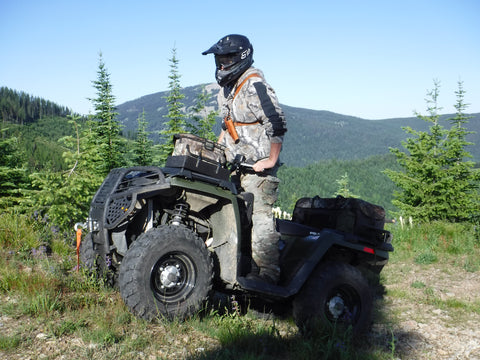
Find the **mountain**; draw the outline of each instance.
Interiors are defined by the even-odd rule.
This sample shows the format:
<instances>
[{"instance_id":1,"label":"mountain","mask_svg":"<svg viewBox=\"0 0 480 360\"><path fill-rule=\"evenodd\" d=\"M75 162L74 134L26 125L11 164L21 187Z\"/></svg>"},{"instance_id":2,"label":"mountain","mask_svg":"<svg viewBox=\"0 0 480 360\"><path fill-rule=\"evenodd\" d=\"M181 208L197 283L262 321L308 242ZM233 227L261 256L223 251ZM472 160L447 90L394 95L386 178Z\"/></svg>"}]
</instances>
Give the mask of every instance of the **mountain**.
<instances>
[{"instance_id":1,"label":"mountain","mask_svg":"<svg viewBox=\"0 0 480 360\"><path fill-rule=\"evenodd\" d=\"M343 115L327 111L319 111L282 105L287 121L288 131L286 135L282 152L282 161L289 166L295 166L302 167L322 160L335 159L343 160L362 159L374 155L381 155L389 153L389 147L402 148L401 141L406 139L407 135L402 127L409 126L416 130L428 130L429 124L415 117L378 120L368 120L356 117ZM127 135L135 132L139 115L144 109L146 119L149 123L148 131L155 132L161 130L168 110L165 98L169 93L165 91L144 96L117 106L118 120L124 125L124 130ZM207 106L207 111L217 109L216 97L219 87L215 84L194 85L183 89L185 108L187 112L194 105L197 94L204 89L212 96ZM469 130L477 133L468 135L467 139L476 144L467 148L476 161L480 161L480 113L473 114L467 125ZM449 123L444 120L454 116L446 114L441 117L445 122L444 126L448 127ZM218 119L218 132L221 119Z\"/></svg>"}]
</instances>

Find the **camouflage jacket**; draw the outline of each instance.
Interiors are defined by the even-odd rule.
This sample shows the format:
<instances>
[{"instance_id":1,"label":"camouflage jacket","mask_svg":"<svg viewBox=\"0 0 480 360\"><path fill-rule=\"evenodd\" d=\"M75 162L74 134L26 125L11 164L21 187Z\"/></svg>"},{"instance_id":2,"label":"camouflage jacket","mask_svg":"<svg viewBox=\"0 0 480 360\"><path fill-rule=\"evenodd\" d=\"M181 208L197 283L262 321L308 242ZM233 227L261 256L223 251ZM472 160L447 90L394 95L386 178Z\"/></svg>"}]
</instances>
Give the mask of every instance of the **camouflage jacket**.
<instances>
[{"instance_id":1,"label":"camouflage jacket","mask_svg":"<svg viewBox=\"0 0 480 360\"><path fill-rule=\"evenodd\" d=\"M226 148L227 161L232 161L237 154L244 155L250 160L257 161L269 157L271 142L282 143L284 134L287 130L285 118L274 91L264 78L262 72L258 69L252 67L243 73L233 86L221 88L218 95L218 102L222 117L230 115L233 121L242 124L235 127L241 142L235 144L231 136L226 131L222 143ZM235 97L236 88L252 73L258 74L260 76L249 77Z\"/></svg>"}]
</instances>

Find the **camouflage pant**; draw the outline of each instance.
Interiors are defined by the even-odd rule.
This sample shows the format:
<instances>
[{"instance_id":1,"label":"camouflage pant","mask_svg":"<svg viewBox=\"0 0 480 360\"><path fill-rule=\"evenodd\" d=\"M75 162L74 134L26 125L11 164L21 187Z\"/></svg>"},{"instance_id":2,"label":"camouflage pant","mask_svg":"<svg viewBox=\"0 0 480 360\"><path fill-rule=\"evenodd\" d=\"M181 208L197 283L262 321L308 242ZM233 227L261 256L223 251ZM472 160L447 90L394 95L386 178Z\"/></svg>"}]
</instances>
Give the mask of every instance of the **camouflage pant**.
<instances>
[{"instance_id":1,"label":"camouflage pant","mask_svg":"<svg viewBox=\"0 0 480 360\"><path fill-rule=\"evenodd\" d=\"M252 235L252 256L259 269L261 276L269 276L274 282L278 281L280 273L279 260L279 251L278 247L279 233L276 231L274 218L272 212L272 207L278 197L278 191L279 179L273 176L258 176L254 174L242 174L240 180L244 191L254 194L254 199L252 220L253 224Z\"/></svg>"}]
</instances>

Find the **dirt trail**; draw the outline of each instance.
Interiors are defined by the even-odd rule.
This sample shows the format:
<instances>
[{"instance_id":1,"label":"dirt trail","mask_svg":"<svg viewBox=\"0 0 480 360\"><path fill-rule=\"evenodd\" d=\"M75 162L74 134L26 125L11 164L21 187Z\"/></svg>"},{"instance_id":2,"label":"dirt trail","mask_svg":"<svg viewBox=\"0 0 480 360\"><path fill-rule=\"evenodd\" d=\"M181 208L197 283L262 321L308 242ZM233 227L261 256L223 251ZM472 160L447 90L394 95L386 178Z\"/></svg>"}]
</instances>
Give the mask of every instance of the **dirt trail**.
<instances>
[{"instance_id":1,"label":"dirt trail","mask_svg":"<svg viewBox=\"0 0 480 360\"><path fill-rule=\"evenodd\" d=\"M389 264L385 269L385 286L388 294L384 299L384 313L393 320L392 325L376 324L372 331L372 340L379 345L384 341L384 346L391 346L393 338L395 349L395 358L404 359L480 359L480 316L478 312L480 300L480 279L477 273L466 272L456 267L449 268L445 265L434 265L424 266L408 264ZM403 293L407 296L398 296Z\"/></svg>"}]
</instances>

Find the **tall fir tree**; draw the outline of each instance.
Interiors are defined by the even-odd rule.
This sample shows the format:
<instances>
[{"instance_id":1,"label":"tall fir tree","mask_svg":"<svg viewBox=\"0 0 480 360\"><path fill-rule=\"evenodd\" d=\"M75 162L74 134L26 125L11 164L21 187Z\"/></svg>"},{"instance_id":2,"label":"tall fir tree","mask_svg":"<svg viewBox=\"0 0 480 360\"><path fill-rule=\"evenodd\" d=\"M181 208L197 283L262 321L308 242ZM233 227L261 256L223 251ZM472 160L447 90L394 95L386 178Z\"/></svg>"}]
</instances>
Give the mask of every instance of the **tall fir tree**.
<instances>
[{"instance_id":1,"label":"tall fir tree","mask_svg":"<svg viewBox=\"0 0 480 360\"><path fill-rule=\"evenodd\" d=\"M115 98L112 92L112 86L110 80L110 74L108 73L101 52L100 54L97 75L97 79L92 82L95 89L97 97L90 100L94 106L95 112L92 119L97 122L92 125L97 136L95 142L98 151L102 160L99 166L99 172L103 175L107 175L110 170L124 165L124 140L121 136L121 127L116 118L117 114L115 106Z\"/></svg>"},{"instance_id":2,"label":"tall fir tree","mask_svg":"<svg viewBox=\"0 0 480 360\"><path fill-rule=\"evenodd\" d=\"M169 90L168 96L166 98L168 109L168 114L164 116L170 120L164 123L164 128L160 132L162 143L159 149L160 165L164 165L168 156L172 153L174 148L173 141L173 135L180 133L185 132L186 124L185 115L182 110L184 105L181 101L185 98L180 85L180 75L178 71L178 67L179 61L176 55L176 49L172 48L172 57L168 60L170 61Z\"/></svg>"},{"instance_id":3,"label":"tall fir tree","mask_svg":"<svg viewBox=\"0 0 480 360\"><path fill-rule=\"evenodd\" d=\"M349 178L348 173L345 173L345 174L341 176L341 178L336 180L336 184L338 185L338 189L337 190L334 194L334 196L341 196L345 198L359 198L360 196L354 194L350 189L350 182Z\"/></svg>"},{"instance_id":4,"label":"tall fir tree","mask_svg":"<svg viewBox=\"0 0 480 360\"><path fill-rule=\"evenodd\" d=\"M191 116L191 122L187 124L187 129L192 133L200 137L215 141L218 139L214 131L214 127L216 123L216 118L218 115L218 111L211 111L207 112L206 107L211 98L211 94L206 91L204 86L201 92L197 96L195 105L192 109Z\"/></svg>"},{"instance_id":5,"label":"tall fir tree","mask_svg":"<svg viewBox=\"0 0 480 360\"><path fill-rule=\"evenodd\" d=\"M416 131L409 127L404 128L406 132L412 136L402 143L407 152L394 148L390 150L397 158L398 163L403 169L399 171L387 170L385 172L400 190L395 192L392 203L400 210L401 215L413 217L416 221L425 222L435 220L444 220L453 222L469 220L475 211L475 201L478 210L478 185L479 177L478 170L473 170L473 163L466 160L470 155L464 147L469 144L464 140L467 133L463 125L468 120L463 112L467 106L463 103L464 92L460 83L457 95L457 114L453 120L454 124L449 130L440 124L440 108L438 107L439 83L435 81L433 90L428 93L428 116L417 114L418 118L431 124L428 131Z\"/></svg>"},{"instance_id":6,"label":"tall fir tree","mask_svg":"<svg viewBox=\"0 0 480 360\"><path fill-rule=\"evenodd\" d=\"M112 94L112 87L110 81L110 76L107 71L101 53L100 55L96 81L92 81L98 97L91 99L96 112L82 127L77 116L72 116L70 122L73 126L75 135L65 137L59 140L69 149L62 154L69 169L65 172L44 171L32 173L30 176L34 189L24 205L46 214L53 223L66 230L71 228L75 222L82 221L86 219L92 197L105 177L111 169L122 166L125 162L124 157L125 142L121 136L119 123L115 119L117 114L114 107L115 98Z\"/></svg>"},{"instance_id":7,"label":"tall fir tree","mask_svg":"<svg viewBox=\"0 0 480 360\"><path fill-rule=\"evenodd\" d=\"M153 165L152 156L153 141L149 139L149 132L147 131L147 127L148 123L145 116L145 112L144 109L137 119L138 126L137 127L137 131L135 139L133 146L133 159L134 165L144 166Z\"/></svg>"},{"instance_id":8,"label":"tall fir tree","mask_svg":"<svg viewBox=\"0 0 480 360\"><path fill-rule=\"evenodd\" d=\"M457 100L455 105L456 113L454 117L450 119L451 127L448 132L444 146L445 156L448 165L444 167L445 171L445 176L449 181L449 191L446 195L447 208L450 215L449 219L452 221L467 220L480 217L480 195L478 191L480 187L480 169L475 168L475 162L471 161L472 155L465 149L473 143L466 140L466 136L474 132L468 131L465 126L472 117L465 114L468 104L465 103L465 91L463 88L463 83L459 81L456 93Z\"/></svg>"},{"instance_id":9,"label":"tall fir tree","mask_svg":"<svg viewBox=\"0 0 480 360\"><path fill-rule=\"evenodd\" d=\"M13 136L3 138L7 129L0 129L1 134L0 139L0 209L12 208L17 206L22 201L24 189L29 188L29 183L27 169L25 165L26 161L24 152L19 148L17 138Z\"/></svg>"},{"instance_id":10,"label":"tall fir tree","mask_svg":"<svg viewBox=\"0 0 480 360\"><path fill-rule=\"evenodd\" d=\"M34 188L32 195L26 205L46 215L55 224L66 230L71 229L76 222L82 222L87 218L91 199L102 182L104 177L98 170L98 165L102 160L95 144L97 133L92 127L96 127L96 123L92 121L86 123L80 122L78 116L69 116L69 122L72 126L74 135L64 137L59 140L67 150L63 154L64 161L69 170L64 172L56 172L48 170L32 173L31 177Z\"/></svg>"}]
</instances>

